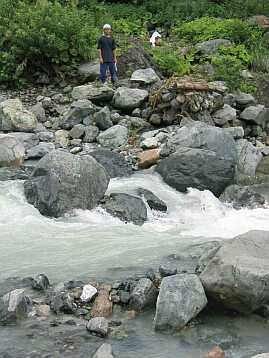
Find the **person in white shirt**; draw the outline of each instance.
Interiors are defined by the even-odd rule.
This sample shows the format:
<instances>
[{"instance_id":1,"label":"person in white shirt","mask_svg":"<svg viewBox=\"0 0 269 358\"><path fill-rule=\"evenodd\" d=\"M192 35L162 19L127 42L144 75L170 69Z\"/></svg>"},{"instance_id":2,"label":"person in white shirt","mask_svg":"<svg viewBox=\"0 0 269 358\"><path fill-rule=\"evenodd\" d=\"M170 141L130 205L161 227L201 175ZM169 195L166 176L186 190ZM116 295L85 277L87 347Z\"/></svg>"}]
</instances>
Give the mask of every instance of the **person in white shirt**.
<instances>
[{"instance_id":1,"label":"person in white shirt","mask_svg":"<svg viewBox=\"0 0 269 358\"><path fill-rule=\"evenodd\" d=\"M150 42L152 46L152 47L159 46L161 41L161 34L156 30L155 30L150 38Z\"/></svg>"}]
</instances>

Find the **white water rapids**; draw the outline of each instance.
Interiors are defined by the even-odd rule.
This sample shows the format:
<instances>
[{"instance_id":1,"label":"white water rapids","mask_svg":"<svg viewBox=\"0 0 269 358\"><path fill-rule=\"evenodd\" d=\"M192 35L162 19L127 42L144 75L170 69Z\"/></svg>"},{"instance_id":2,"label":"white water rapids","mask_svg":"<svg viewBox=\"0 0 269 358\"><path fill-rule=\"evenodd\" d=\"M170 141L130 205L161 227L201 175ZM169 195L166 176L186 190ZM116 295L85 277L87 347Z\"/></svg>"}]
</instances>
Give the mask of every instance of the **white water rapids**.
<instances>
[{"instance_id":1,"label":"white water rapids","mask_svg":"<svg viewBox=\"0 0 269 358\"><path fill-rule=\"evenodd\" d=\"M168 214L162 214L155 212L149 212L149 220L141 227L130 224L126 224L104 212L100 208L90 211L77 210L74 214L60 219L53 219L44 217L32 206L27 203L23 193L23 182L17 181L0 182L0 279L12 276L24 276L44 272L50 277L57 280L74 278L79 276L104 274L113 270L144 266L149 266L165 255L177 253L184 244L214 238L230 238L253 229L269 230L269 209L236 210L222 203L208 191L199 191L191 188L187 194L178 193L168 186L157 175L140 173L128 178L111 180L108 191L130 192L137 187L143 187L150 190L168 204Z\"/></svg>"}]
</instances>

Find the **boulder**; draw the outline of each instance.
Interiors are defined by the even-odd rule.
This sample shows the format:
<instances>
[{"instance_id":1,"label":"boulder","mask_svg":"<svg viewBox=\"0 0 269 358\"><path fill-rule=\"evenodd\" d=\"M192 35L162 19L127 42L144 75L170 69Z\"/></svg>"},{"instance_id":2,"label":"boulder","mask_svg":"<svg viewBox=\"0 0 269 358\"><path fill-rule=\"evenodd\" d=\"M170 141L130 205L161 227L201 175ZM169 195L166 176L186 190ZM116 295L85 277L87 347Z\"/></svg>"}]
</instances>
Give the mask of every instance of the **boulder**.
<instances>
[{"instance_id":1,"label":"boulder","mask_svg":"<svg viewBox=\"0 0 269 358\"><path fill-rule=\"evenodd\" d=\"M36 117L33 113L29 111L24 108L22 102L18 99L9 99L0 103L0 130L7 131L31 132L35 129L37 125L37 121Z\"/></svg>"},{"instance_id":2,"label":"boulder","mask_svg":"<svg viewBox=\"0 0 269 358\"><path fill-rule=\"evenodd\" d=\"M32 288L36 290L43 291L47 290L50 286L50 283L48 277L44 274L39 274L33 279L32 284Z\"/></svg>"},{"instance_id":3,"label":"boulder","mask_svg":"<svg viewBox=\"0 0 269 358\"><path fill-rule=\"evenodd\" d=\"M99 336L103 338L107 336L108 332L108 321L103 317L95 317L91 319L90 319L87 324L87 330L91 333L97 336Z\"/></svg>"},{"instance_id":4,"label":"boulder","mask_svg":"<svg viewBox=\"0 0 269 358\"><path fill-rule=\"evenodd\" d=\"M223 129L219 128L201 122L197 122L188 119L187 121L184 121L182 125L170 139L168 140L167 145L171 150L183 147L204 149L209 150L215 152L217 156L229 159L236 159L236 149L235 142L232 136L226 133Z\"/></svg>"},{"instance_id":5,"label":"boulder","mask_svg":"<svg viewBox=\"0 0 269 358\"><path fill-rule=\"evenodd\" d=\"M105 130L113 126L113 123L111 119L111 114L108 106L107 106L103 108L98 112L94 115L94 121L96 126L101 130Z\"/></svg>"},{"instance_id":6,"label":"boulder","mask_svg":"<svg viewBox=\"0 0 269 358\"><path fill-rule=\"evenodd\" d=\"M114 94L114 90L111 87L102 85L88 84L89 85L85 85L74 87L72 91L72 98L76 100L78 100L87 99L97 103L102 102L108 102L112 99Z\"/></svg>"},{"instance_id":7,"label":"boulder","mask_svg":"<svg viewBox=\"0 0 269 358\"><path fill-rule=\"evenodd\" d=\"M177 274L177 275L165 277L161 283L159 295L157 301L155 318L154 319L154 325L156 330L168 330L166 329L178 330L182 329L187 323L198 315L204 308L207 304L207 299L201 282L197 275L189 274Z\"/></svg>"},{"instance_id":8,"label":"boulder","mask_svg":"<svg viewBox=\"0 0 269 358\"><path fill-rule=\"evenodd\" d=\"M206 358L225 358L225 354L223 350L219 347L217 346L213 348L208 354Z\"/></svg>"},{"instance_id":9,"label":"boulder","mask_svg":"<svg viewBox=\"0 0 269 358\"><path fill-rule=\"evenodd\" d=\"M8 324L13 323L20 319L25 318L32 308L32 304L30 298L25 295L25 289L16 289L6 294L0 298L0 324L4 325Z\"/></svg>"},{"instance_id":10,"label":"boulder","mask_svg":"<svg viewBox=\"0 0 269 358\"><path fill-rule=\"evenodd\" d=\"M226 39L212 39L214 40L210 40L202 42L196 44L195 47L204 54L207 55L213 54L217 52L219 48L224 46L227 47L232 46L232 42Z\"/></svg>"},{"instance_id":11,"label":"boulder","mask_svg":"<svg viewBox=\"0 0 269 358\"><path fill-rule=\"evenodd\" d=\"M179 191L186 192L188 188L192 187L201 190L210 190L214 195L219 196L227 186L233 183L235 171L235 161L231 158L225 158L212 151L201 149L186 148L182 147L173 154L159 162L156 168L156 170L167 184Z\"/></svg>"},{"instance_id":12,"label":"boulder","mask_svg":"<svg viewBox=\"0 0 269 358\"><path fill-rule=\"evenodd\" d=\"M152 150L148 150L144 151L138 155L138 167L141 169L146 169L151 167L151 166L156 164L160 158L160 149L150 149Z\"/></svg>"},{"instance_id":13,"label":"boulder","mask_svg":"<svg viewBox=\"0 0 269 358\"><path fill-rule=\"evenodd\" d=\"M143 278L138 281L138 282L131 293L129 301L129 306L133 309L137 311L141 311L146 308L155 306L156 300L157 300L158 292L156 288L153 284L151 280L147 278Z\"/></svg>"},{"instance_id":14,"label":"boulder","mask_svg":"<svg viewBox=\"0 0 269 358\"><path fill-rule=\"evenodd\" d=\"M261 125L259 118L260 113L263 112L264 108L264 106L262 105L258 105L254 106L250 106L246 108L242 111L240 115L240 119L253 124Z\"/></svg>"},{"instance_id":15,"label":"boulder","mask_svg":"<svg viewBox=\"0 0 269 358\"><path fill-rule=\"evenodd\" d=\"M66 148L69 146L69 132L66 130L57 130L55 133L55 144L57 147Z\"/></svg>"},{"instance_id":16,"label":"boulder","mask_svg":"<svg viewBox=\"0 0 269 358\"><path fill-rule=\"evenodd\" d=\"M260 150L253 146L250 142L245 139L241 139L236 142L237 160L237 172L244 175L251 176L255 176L257 166L258 166L263 157L260 151Z\"/></svg>"},{"instance_id":17,"label":"boulder","mask_svg":"<svg viewBox=\"0 0 269 358\"><path fill-rule=\"evenodd\" d=\"M83 82L92 81L94 81L99 78L100 70L100 64L99 60L95 60L95 61L83 63L78 68L78 72L79 76Z\"/></svg>"},{"instance_id":18,"label":"boulder","mask_svg":"<svg viewBox=\"0 0 269 358\"><path fill-rule=\"evenodd\" d=\"M235 120L236 118L236 110L229 105L228 104L224 104L224 107L215 112L213 115L214 122L218 125L222 126L228 122L231 122Z\"/></svg>"},{"instance_id":19,"label":"boulder","mask_svg":"<svg viewBox=\"0 0 269 358\"><path fill-rule=\"evenodd\" d=\"M84 135L85 131L85 126L82 124L78 124L74 126L69 133L70 137L74 139L79 139Z\"/></svg>"},{"instance_id":20,"label":"boulder","mask_svg":"<svg viewBox=\"0 0 269 358\"><path fill-rule=\"evenodd\" d=\"M111 345L107 343L104 343L99 347L92 357L93 358L113 358L113 354Z\"/></svg>"},{"instance_id":21,"label":"boulder","mask_svg":"<svg viewBox=\"0 0 269 358\"><path fill-rule=\"evenodd\" d=\"M158 81L160 81L160 79L154 70L155 69L149 68L145 68L147 69L140 69L133 72L130 80L134 82L136 82L148 85L154 83Z\"/></svg>"},{"instance_id":22,"label":"boulder","mask_svg":"<svg viewBox=\"0 0 269 358\"><path fill-rule=\"evenodd\" d=\"M158 147L159 146L159 142L158 141L155 137L150 137L152 138L147 138L142 141L140 145L142 147L140 148L147 149L154 149Z\"/></svg>"},{"instance_id":23,"label":"boulder","mask_svg":"<svg viewBox=\"0 0 269 358\"><path fill-rule=\"evenodd\" d=\"M61 313L70 314L74 313L76 309L76 305L74 303L74 297L68 292L56 292L51 298L50 303L50 307L53 312L57 314Z\"/></svg>"},{"instance_id":24,"label":"boulder","mask_svg":"<svg viewBox=\"0 0 269 358\"><path fill-rule=\"evenodd\" d=\"M107 212L125 222L131 222L137 225L142 225L147 219L147 209L143 201L139 198L128 194L120 193L112 193L106 197L104 202L102 206Z\"/></svg>"},{"instance_id":25,"label":"boulder","mask_svg":"<svg viewBox=\"0 0 269 358\"><path fill-rule=\"evenodd\" d=\"M31 178L24 183L24 188L26 197L29 203L33 204L43 215L58 217L73 209L79 208L82 209L93 209L103 197L108 186L109 178L104 168L98 164L94 158L88 155L82 156L75 156L61 150L55 150L42 158L38 163L32 174Z\"/></svg>"},{"instance_id":26,"label":"boulder","mask_svg":"<svg viewBox=\"0 0 269 358\"><path fill-rule=\"evenodd\" d=\"M125 127L121 125L115 125L98 135L97 140L97 142L103 146L104 147L109 149L113 149L117 148L126 144L128 139L128 129Z\"/></svg>"},{"instance_id":27,"label":"boulder","mask_svg":"<svg viewBox=\"0 0 269 358\"><path fill-rule=\"evenodd\" d=\"M26 155L27 159L36 159L41 158L50 152L54 150L55 150L55 146L53 143L41 142L39 144L34 147L33 147L27 151Z\"/></svg>"},{"instance_id":28,"label":"boulder","mask_svg":"<svg viewBox=\"0 0 269 358\"><path fill-rule=\"evenodd\" d=\"M246 186L232 185L228 187L227 187L220 197L220 200L226 203L231 203L235 209L241 209L242 207L246 207L250 209L253 209L259 207L264 207L265 202L266 200L264 196L255 190L255 186ZM269 194L269 189L268 192Z\"/></svg>"},{"instance_id":29,"label":"boulder","mask_svg":"<svg viewBox=\"0 0 269 358\"><path fill-rule=\"evenodd\" d=\"M97 138L99 134L99 128L93 125L90 125L85 127L85 135L83 139L84 142L88 143L92 143L92 142L96 141Z\"/></svg>"},{"instance_id":30,"label":"boulder","mask_svg":"<svg viewBox=\"0 0 269 358\"><path fill-rule=\"evenodd\" d=\"M130 111L140 106L148 97L148 91L140 89L129 88L125 87L119 87L116 91L113 98L114 107L124 110Z\"/></svg>"},{"instance_id":31,"label":"boulder","mask_svg":"<svg viewBox=\"0 0 269 358\"><path fill-rule=\"evenodd\" d=\"M71 106L68 111L64 113L61 122L61 127L64 129L70 129L74 126L82 123L84 119L88 117L93 115L96 111L96 109L92 102L86 99L81 99L72 103Z\"/></svg>"},{"instance_id":32,"label":"boulder","mask_svg":"<svg viewBox=\"0 0 269 358\"><path fill-rule=\"evenodd\" d=\"M48 142L53 141L54 137L54 133L49 131L42 131L38 133L38 137L41 142Z\"/></svg>"},{"instance_id":33,"label":"boulder","mask_svg":"<svg viewBox=\"0 0 269 358\"><path fill-rule=\"evenodd\" d=\"M19 140L14 137L10 135L4 134L0 134L0 167L17 167L21 166L24 160L25 149L24 148L24 147Z\"/></svg>"},{"instance_id":34,"label":"boulder","mask_svg":"<svg viewBox=\"0 0 269 358\"><path fill-rule=\"evenodd\" d=\"M260 308L269 301L269 233L264 231L252 231L230 240L225 240L220 248L201 274L200 278L208 295L228 308L247 314L255 311Z\"/></svg>"},{"instance_id":35,"label":"boulder","mask_svg":"<svg viewBox=\"0 0 269 358\"><path fill-rule=\"evenodd\" d=\"M39 102L37 103L31 107L31 112L36 116L37 120L37 121L42 123L46 122L46 115L45 110L42 105L43 104Z\"/></svg>"},{"instance_id":36,"label":"boulder","mask_svg":"<svg viewBox=\"0 0 269 358\"><path fill-rule=\"evenodd\" d=\"M26 151L31 148L37 145L38 145L39 141L38 135L34 133L16 132L12 132L8 134L15 138L20 142L21 142L24 147Z\"/></svg>"},{"instance_id":37,"label":"boulder","mask_svg":"<svg viewBox=\"0 0 269 358\"><path fill-rule=\"evenodd\" d=\"M93 286L89 284L83 286L83 290L81 295L80 298L81 302L86 302L86 303L91 301L97 294L97 289Z\"/></svg>"},{"instance_id":38,"label":"boulder","mask_svg":"<svg viewBox=\"0 0 269 358\"><path fill-rule=\"evenodd\" d=\"M95 158L98 163L104 167L110 177L111 178L128 176L132 174L132 165L126 161L123 155L109 150L103 149L98 149L91 152L90 153L91 156Z\"/></svg>"},{"instance_id":39,"label":"boulder","mask_svg":"<svg viewBox=\"0 0 269 358\"><path fill-rule=\"evenodd\" d=\"M142 196L152 210L158 210L156 211L166 212L167 210L167 206L164 201L163 201L150 191L146 189L142 188L138 188L137 190L137 194L140 196Z\"/></svg>"},{"instance_id":40,"label":"boulder","mask_svg":"<svg viewBox=\"0 0 269 358\"><path fill-rule=\"evenodd\" d=\"M91 316L94 317L103 317L107 318L111 316L112 314L113 308L113 304L110 298L110 296L111 286L107 285L101 285L98 290L98 295L94 302L94 303L91 310Z\"/></svg>"},{"instance_id":41,"label":"boulder","mask_svg":"<svg viewBox=\"0 0 269 358\"><path fill-rule=\"evenodd\" d=\"M242 92L239 92L235 94L234 99L235 102L238 108L239 107L241 109L245 108L249 106L257 104L256 103L255 98L250 94Z\"/></svg>"}]
</instances>

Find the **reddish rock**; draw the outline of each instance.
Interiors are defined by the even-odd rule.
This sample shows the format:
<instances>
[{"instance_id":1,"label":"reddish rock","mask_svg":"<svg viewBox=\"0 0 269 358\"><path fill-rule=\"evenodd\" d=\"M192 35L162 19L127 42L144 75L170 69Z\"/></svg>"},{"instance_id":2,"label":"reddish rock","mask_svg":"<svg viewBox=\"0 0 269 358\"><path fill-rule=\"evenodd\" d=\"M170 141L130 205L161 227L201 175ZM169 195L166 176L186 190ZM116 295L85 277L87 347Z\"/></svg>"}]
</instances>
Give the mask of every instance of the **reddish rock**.
<instances>
[{"instance_id":1,"label":"reddish rock","mask_svg":"<svg viewBox=\"0 0 269 358\"><path fill-rule=\"evenodd\" d=\"M113 307L113 303L110 301L109 294L111 290L111 286L109 285L103 285L99 287L97 299L96 298L91 311L91 316L94 317L110 317L112 314Z\"/></svg>"},{"instance_id":2,"label":"reddish rock","mask_svg":"<svg viewBox=\"0 0 269 358\"><path fill-rule=\"evenodd\" d=\"M221 348L217 346L213 348L209 353L207 357L208 358L225 358L225 354Z\"/></svg>"},{"instance_id":3,"label":"reddish rock","mask_svg":"<svg viewBox=\"0 0 269 358\"><path fill-rule=\"evenodd\" d=\"M160 150L158 149L150 149L152 150L147 150L143 152L139 155L138 161L138 165L140 169L145 169L149 168L153 165L157 163L157 162L160 158Z\"/></svg>"}]
</instances>

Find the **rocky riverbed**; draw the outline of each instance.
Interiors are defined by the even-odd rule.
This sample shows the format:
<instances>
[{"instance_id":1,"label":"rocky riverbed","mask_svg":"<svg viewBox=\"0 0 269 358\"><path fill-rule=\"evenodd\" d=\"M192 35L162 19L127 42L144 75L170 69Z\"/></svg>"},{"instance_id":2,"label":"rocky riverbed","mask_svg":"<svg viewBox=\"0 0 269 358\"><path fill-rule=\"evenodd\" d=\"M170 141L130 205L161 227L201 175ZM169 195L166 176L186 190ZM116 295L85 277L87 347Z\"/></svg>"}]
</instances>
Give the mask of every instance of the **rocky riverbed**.
<instances>
[{"instance_id":1,"label":"rocky riverbed","mask_svg":"<svg viewBox=\"0 0 269 358\"><path fill-rule=\"evenodd\" d=\"M87 75L92 66L84 66L82 83L19 92L3 92L0 101L0 163L1 197L5 207L1 212L1 250L3 254L1 272L0 316L3 357L148 357L175 357L176 352L183 357L229 357L248 358L269 350L264 335L268 325L268 247L269 145L269 108L257 103L254 97L245 93L228 93L224 83L185 78L163 80L150 68L135 71L129 79L121 80L117 88L83 81L95 78ZM238 325L250 322L262 336L250 338L244 329L238 331ZM40 268L45 274L23 278L8 278L15 273L20 276L37 274ZM27 339L31 340L34 349L26 349ZM201 236L196 244L192 238ZM56 272L62 265L62 274ZM19 344L14 348L13 339Z\"/></svg>"}]
</instances>

